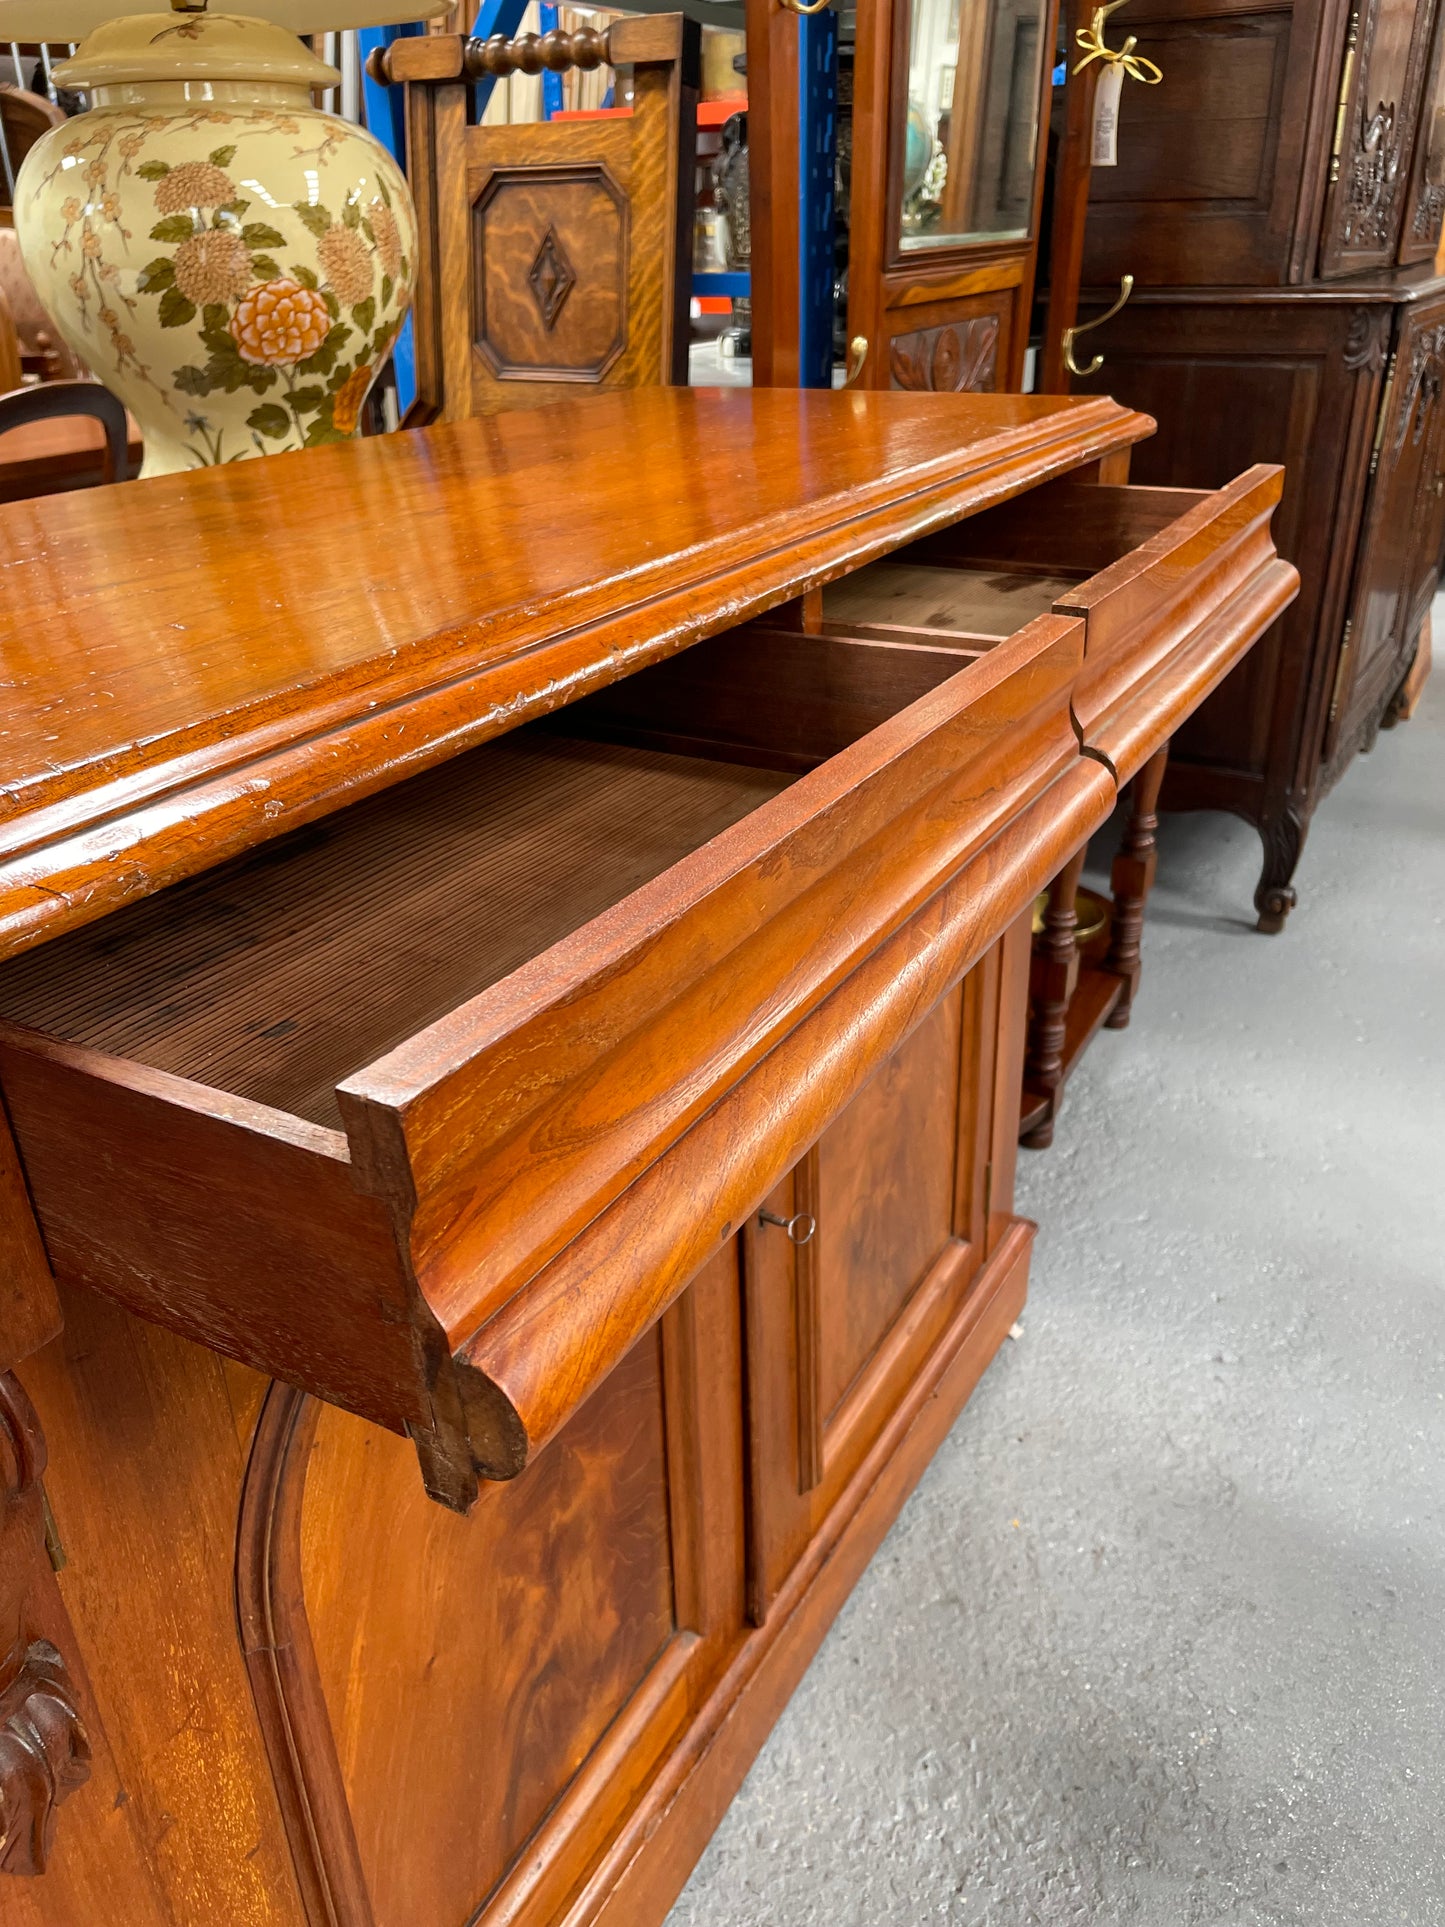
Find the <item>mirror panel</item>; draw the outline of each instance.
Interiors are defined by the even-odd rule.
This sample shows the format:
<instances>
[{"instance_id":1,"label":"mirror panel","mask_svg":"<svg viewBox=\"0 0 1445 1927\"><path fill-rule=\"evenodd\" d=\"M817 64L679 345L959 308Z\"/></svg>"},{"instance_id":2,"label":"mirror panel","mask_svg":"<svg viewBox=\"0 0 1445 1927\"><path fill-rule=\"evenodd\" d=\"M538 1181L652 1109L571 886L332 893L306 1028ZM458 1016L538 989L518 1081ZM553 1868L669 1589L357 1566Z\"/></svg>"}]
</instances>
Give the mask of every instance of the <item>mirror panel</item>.
<instances>
[{"instance_id":1,"label":"mirror panel","mask_svg":"<svg viewBox=\"0 0 1445 1927\"><path fill-rule=\"evenodd\" d=\"M1044 0L910 0L910 45L905 113L903 188L898 245L903 252L955 246L972 241L1026 238L1030 228L1046 16Z\"/></svg>"}]
</instances>

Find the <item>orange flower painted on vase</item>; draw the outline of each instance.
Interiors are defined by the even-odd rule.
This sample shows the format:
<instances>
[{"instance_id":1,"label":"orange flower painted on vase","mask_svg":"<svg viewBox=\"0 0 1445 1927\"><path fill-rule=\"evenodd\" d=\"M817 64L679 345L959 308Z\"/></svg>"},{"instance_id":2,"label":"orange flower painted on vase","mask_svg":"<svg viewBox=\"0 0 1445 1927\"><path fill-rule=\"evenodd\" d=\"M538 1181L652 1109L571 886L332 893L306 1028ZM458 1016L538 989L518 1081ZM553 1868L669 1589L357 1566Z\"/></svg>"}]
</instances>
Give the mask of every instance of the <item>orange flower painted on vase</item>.
<instances>
[{"instance_id":1,"label":"orange flower painted on vase","mask_svg":"<svg viewBox=\"0 0 1445 1927\"><path fill-rule=\"evenodd\" d=\"M229 327L242 359L253 364L272 366L294 366L316 352L324 342L333 322L323 294L284 276L251 289L241 300Z\"/></svg>"},{"instance_id":2,"label":"orange flower painted on vase","mask_svg":"<svg viewBox=\"0 0 1445 1927\"><path fill-rule=\"evenodd\" d=\"M356 369L337 392L333 407L333 423L339 434L350 435L355 432L360 414L374 374L374 366L367 364Z\"/></svg>"}]
</instances>

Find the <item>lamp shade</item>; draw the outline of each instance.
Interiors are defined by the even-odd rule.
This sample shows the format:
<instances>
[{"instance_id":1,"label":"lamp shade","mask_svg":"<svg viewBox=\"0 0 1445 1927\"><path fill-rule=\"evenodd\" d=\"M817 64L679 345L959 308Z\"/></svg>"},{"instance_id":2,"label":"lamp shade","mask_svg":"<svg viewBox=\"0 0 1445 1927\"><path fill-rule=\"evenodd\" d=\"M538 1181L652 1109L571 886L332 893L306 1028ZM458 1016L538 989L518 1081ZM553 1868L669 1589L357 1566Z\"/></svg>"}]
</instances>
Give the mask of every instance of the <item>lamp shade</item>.
<instances>
[{"instance_id":1,"label":"lamp shade","mask_svg":"<svg viewBox=\"0 0 1445 1927\"><path fill-rule=\"evenodd\" d=\"M282 26L298 34L341 30L437 17L447 11L451 0L243 0L235 7L216 6L215 12L234 12ZM149 0L149 4L126 4L126 0L0 0L0 42L17 41L76 42L109 21L128 15L168 13L164 0ZM177 24L188 16L175 12L166 24Z\"/></svg>"}]
</instances>

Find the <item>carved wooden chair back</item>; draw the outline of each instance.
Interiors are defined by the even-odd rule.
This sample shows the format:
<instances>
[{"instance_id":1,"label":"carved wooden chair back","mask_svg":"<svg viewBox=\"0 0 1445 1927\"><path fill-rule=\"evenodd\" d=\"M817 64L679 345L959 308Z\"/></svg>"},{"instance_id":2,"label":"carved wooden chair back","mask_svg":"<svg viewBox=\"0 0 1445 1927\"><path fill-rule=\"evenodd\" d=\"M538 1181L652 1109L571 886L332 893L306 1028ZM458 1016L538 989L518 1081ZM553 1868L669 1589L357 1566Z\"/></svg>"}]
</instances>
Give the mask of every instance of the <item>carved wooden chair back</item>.
<instances>
[{"instance_id":1,"label":"carved wooden chair back","mask_svg":"<svg viewBox=\"0 0 1445 1927\"><path fill-rule=\"evenodd\" d=\"M406 84L409 170L422 230L415 314L418 403L408 422L462 418L565 398L594 387L686 384L700 28L680 14L621 18L607 30L479 40L444 34L401 39L373 58L373 77ZM473 81L485 75L592 69L604 63L633 70L632 114L600 119L484 127L468 124Z\"/></svg>"}]
</instances>

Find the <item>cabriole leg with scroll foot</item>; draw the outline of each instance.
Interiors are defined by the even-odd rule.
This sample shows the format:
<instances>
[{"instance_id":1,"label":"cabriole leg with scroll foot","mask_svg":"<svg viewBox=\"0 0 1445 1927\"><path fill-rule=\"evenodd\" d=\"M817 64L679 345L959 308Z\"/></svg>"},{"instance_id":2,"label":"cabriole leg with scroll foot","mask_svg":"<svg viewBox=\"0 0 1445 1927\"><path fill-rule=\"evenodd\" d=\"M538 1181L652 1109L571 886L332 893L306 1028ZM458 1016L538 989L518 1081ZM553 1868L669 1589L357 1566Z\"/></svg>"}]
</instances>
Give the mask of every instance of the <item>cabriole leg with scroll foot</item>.
<instances>
[{"instance_id":1,"label":"cabriole leg with scroll foot","mask_svg":"<svg viewBox=\"0 0 1445 1927\"><path fill-rule=\"evenodd\" d=\"M1304 844L1306 825L1291 807L1287 806L1277 815L1264 817L1258 825L1265 852L1264 865L1254 899L1258 917L1258 930L1264 934L1279 934L1298 899L1291 880Z\"/></svg>"}]
</instances>

